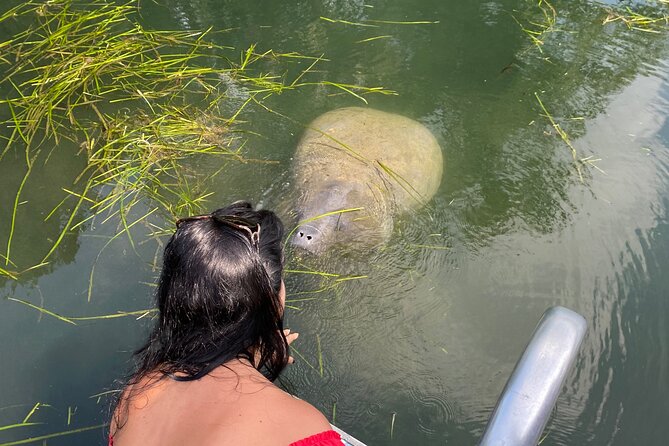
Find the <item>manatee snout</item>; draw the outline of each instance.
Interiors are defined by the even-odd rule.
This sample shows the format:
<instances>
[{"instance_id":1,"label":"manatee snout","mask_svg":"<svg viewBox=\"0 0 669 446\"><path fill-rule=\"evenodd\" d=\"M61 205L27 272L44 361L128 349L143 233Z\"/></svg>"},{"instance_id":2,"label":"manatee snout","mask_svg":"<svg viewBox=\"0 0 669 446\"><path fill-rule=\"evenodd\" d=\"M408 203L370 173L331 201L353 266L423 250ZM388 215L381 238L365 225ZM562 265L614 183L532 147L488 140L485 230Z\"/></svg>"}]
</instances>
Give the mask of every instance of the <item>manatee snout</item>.
<instances>
[{"instance_id":1,"label":"manatee snout","mask_svg":"<svg viewBox=\"0 0 669 446\"><path fill-rule=\"evenodd\" d=\"M328 181L318 185L314 184L310 190L304 190L300 202L299 224L290 241L293 245L315 254L320 253L325 250L326 245L332 244L335 240L337 231L348 225L348 220L344 214L336 214L337 210L345 209L349 204L347 200L358 186L347 184L341 184L336 181Z\"/></svg>"},{"instance_id":2,"label":"manatee snout","mask_svg":"<svg viewBox=\"0 0 669 446\"><path fill-rule=\"evenodd\" d=\"M324 246L323 240L324 235L322 230L315 225L305 224L298 227L295 232L290 241L292 245L313 253L320 253Z\"/></svg>"},{"instance_id":3,"label":"manatee snout","mask_svg":"<svg viewBox=\"0 0 669 446\"><path fill-rule=\"evenodd\" d=\"M347 209L343 212L336 212L343 207L329 207L325 217L313 217L324 214L309 213L310 218L302 219L304 223L299 225L289 240L292 245L313 254L319 255L336 246L338 250L353 250L357 247L370 247L387 239L391 229L391 221L380 221L370 216L366 209L360 208L353 210Z\"/></svg>"}]
</instances>

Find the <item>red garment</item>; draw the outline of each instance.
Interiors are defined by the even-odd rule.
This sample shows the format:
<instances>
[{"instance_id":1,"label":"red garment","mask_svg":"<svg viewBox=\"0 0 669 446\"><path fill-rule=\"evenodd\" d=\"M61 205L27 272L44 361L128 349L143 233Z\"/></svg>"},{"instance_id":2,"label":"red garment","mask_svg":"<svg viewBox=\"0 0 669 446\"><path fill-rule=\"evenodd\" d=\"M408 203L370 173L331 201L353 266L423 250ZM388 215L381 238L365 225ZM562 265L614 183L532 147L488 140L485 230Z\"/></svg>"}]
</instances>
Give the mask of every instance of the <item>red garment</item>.
<instances>
[{"instance_id":1,"label":"red garment","mask_svg":"<svg viewBox=\"0 0 669 446\"><path fill-rule=\"evenodd\" d=\"M308 437L292 443L288 446L342 446L343 444L340 435L336 431L332 430L328 430Z\"/></svg>"},{"instance_id":2,"label":"red garment","mask_svg":"<svg viewBox=\"0 0 669 446\"><path fill-rule=\"evenodd\" d=\"M329 430L308 437L292 443L288 446L342 446L343 443L340 436L337 432L333 430ZM113 446L113 438L110 434L109 439L108 446Z\"/></svg>"}]
</instances>

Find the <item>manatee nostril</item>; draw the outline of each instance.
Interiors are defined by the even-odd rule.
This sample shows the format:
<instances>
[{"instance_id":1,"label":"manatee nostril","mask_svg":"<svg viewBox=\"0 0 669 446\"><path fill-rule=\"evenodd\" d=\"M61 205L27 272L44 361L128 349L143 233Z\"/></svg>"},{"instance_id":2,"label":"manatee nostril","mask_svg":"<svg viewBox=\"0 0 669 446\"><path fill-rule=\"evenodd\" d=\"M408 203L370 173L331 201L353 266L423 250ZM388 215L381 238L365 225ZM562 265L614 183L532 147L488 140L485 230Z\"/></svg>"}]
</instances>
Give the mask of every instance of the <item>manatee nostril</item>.
<instances>
[{"instance_id":1,"label":"manatee nostril","mask_svg":"<svg viewBox=\"0 0 669 446\"><path fill-rule=\"evenodd\" d=\"M323 239L321 231L318 227L307 225L302 225L296 229L294 233L291 237L291 242L293 245L311 252L314 253L320 250L322 239Z\"/></svg>"}]
</instances>

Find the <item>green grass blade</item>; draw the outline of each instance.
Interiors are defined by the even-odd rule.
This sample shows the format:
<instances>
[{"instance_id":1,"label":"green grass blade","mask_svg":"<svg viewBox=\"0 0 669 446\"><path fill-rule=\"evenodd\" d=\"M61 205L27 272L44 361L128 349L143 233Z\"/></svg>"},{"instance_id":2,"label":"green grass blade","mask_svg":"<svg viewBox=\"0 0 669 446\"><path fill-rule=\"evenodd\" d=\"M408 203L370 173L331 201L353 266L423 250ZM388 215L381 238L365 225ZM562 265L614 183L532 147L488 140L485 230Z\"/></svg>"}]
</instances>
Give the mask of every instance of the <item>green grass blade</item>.
<instances>
[{"instance_id":1,"label":"green grass blade","mask_svg":"<svg viewBox=\"0 0 669 446\"><path fill-rule=\"evenodd\" d=\"M62 321L73 325L77 325L75 322L68 318L46 309L33 304L27 301L20 299L7 296L6 299L12 301L20 303L36 310L42 313L53 317Z\"/></svg>"},{"instance_id":2,"label":"green grass blade","mask_svg":"<svg viewBox=\"0 0 669 446\"><path fill-rule=\"evenodd\" d=\"M2 443L0 443L0 446L13 446L41 442L51 439L75 434L103 428L107 427L110 424L107 423L91 426L75 429L33 437L28 438L20 440L13 441Z\"/></svg>"}]
</instances>

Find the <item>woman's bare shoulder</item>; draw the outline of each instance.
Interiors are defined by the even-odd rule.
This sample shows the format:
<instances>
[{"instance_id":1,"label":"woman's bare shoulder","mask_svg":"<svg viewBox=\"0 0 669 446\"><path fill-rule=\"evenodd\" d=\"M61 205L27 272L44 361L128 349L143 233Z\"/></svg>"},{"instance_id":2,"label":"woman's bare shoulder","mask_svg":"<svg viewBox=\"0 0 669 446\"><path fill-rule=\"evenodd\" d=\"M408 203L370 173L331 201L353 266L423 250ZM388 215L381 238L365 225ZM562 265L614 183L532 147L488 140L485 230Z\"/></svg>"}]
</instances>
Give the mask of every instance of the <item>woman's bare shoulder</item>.
<instances>
[{"instance_id":1,"label":"woman's bare shoulder","mask_svg":"<svg viewBox=\"0 0 669 446\"><path fill-rule=\"evenodd\" d=\"M294 397L275 386L271 385L266 387L252 397L253 401L245 400L246 409L243 416L237 418L234 429L227 423L218 424L217 441L224 442L218 444L232 444L246 444L260 445L269 444L289 444L327 430L331 429L329 422L322 413L309 403ZM243 438L235 438L239 432L244 432Z\"/></svg>"},{"instance_id":2,"label":"woman's bare shoulder","mask_svg":"<svg viewBox=\"0 0 669 446\"><path fill-rule=\"evenodd\" d=\"M302 422L307 422L320 430L319 431L330 429L330 425L325 416L317 409L314 406L307 402L282 391L281 392L285 395L280 404L284 409L286 418L298 417Z\"/></svg>"}]
</instances>

